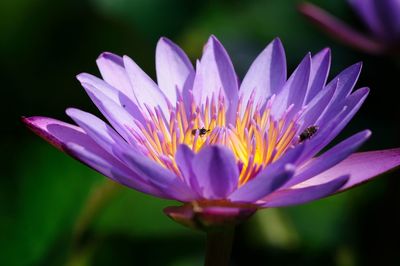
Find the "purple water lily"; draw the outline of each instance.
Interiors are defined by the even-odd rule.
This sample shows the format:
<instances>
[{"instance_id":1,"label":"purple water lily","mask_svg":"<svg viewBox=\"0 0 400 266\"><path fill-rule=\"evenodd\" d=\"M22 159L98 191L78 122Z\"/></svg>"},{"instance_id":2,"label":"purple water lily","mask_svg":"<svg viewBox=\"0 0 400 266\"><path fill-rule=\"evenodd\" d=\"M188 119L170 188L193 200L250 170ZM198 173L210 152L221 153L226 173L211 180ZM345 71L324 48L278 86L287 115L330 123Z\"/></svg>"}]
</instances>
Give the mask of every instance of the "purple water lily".
<instances>
[{"instance_id":1,"label":"purple water lily","mask_svg":"<svg viewBox=\"0 0 400 266\"><path fill-rule=\"evenodd\" d=\"M311 20L332 36L342 42L348 45L366 52L374 54L391 53L398 53L400 45L400 0L348 0L349 3L365 25L370 34L365 34L358 32L330 14L314 5L308 3L304 3L299 6L299 11Z\"/></svg>"},{"instance_id":2,"label":"purple water lily","mask_svg":"<svg viewBox=\"0 0 400 266\"><path fill-rule=\"evenodd\" d=\"M157 84L129 57L106 53L101 54L97 60L102 79L86 73L77 75L79 80L91 99L109 123L89 113L70 107L66 112L78 126L45 117L31 117L23 119L27 126L56 147L118 183L150 195L183 202L185 206L167 208L166 213L178 221L193 226L200 220L205 226L245 218L259 208L283 207L307 203L353 187L395 167L400 164L400 149L353 153L370 137L370 131L365 130L350 137L317 156L341 131L361 107L369 92L368 88L353 89L361 70L360 62L349 67L326 84L330 65L330 49L324 49L315 55L307 54L288 79L285 52L279 39L273 40L254 61L243 80L239 82L231 61L223 45L212 35L204 48L203 55L194 68L187 56L179 47L166 38L160 38L156 50L156 62Z\"/></svg>"}]
</instances>

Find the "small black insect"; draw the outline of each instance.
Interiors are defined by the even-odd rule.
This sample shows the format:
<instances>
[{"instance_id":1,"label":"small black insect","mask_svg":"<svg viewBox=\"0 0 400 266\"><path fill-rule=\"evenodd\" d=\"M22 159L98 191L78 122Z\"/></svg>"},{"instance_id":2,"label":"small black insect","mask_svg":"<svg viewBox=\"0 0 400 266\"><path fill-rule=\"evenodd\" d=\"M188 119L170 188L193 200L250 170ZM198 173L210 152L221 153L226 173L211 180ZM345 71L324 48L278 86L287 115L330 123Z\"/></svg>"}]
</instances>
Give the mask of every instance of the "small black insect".
<instances>
[{"instance_id":1,"label":"small black insect","mask_svg":"<svg viewBox=\"0 0 400 266\"><path fill-rule=\"evenodd\" d=\"M200 129L194 129L191 131L192 135L195 135L197 131L199 131L199 135L202 136L203 136L207 133L210 132L210 129L205 129L204 127Z\"/></svg>"},{"instance_id":2,"label":"small black insect","mask_svg":"<svg viewBox=\"0 0 400 266\"><path fill-rule=\"evenodd\" d=\"M313 126L307 127L299 136L299 141L300 143L311 138L317 131L319 127L314 125Z\"/></svg>"}]
</instances>

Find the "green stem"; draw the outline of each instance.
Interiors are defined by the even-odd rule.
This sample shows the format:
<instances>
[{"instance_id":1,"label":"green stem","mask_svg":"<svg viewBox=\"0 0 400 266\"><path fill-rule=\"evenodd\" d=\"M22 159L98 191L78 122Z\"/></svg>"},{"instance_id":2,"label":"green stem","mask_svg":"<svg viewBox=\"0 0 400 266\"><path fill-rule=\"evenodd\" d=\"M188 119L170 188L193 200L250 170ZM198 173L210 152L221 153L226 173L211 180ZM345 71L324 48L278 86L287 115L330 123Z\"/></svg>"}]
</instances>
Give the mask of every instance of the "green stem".
<instances>
[{"instance_id":1,"label":"green stem","mask_svg":"<svg viewBox=\"0 0 400 266\"><path fill-rule=\"evenodd\" d=\"M93 239L84 239L84 236L90 226L97 217L101 211L119 190L121 186L111 181L106 180L100 184L97 184L92 190L83 206L80 213L77 218L74 227L72 235L72 243L65 266L89 265L90 258L96 246Z\"/></svg>"},{"instance_id":2,"label":"green stem","mask_svg":"<svg viewBox=\"0 0 400 266\"><path fill-rule=\"evenodd\" d=\"M214 230L207 232L206 253L205 266L228 266L230 258L234 236L234 227L228 227L218 230Z\"/></svg>"},{"instance_id":3,"label":"green stem","mask_svg":"<svg viewBox=\"0 0 400 266\"><path fill-rule=\"evenodd\" d=\"M106 179L104 182L100 184L93 188L78 217L75 223L73 235L73 240L74 244L78 244L82 236L107 203L111 200L118 190L121 187L117 184Z\"/></svg>"}]
</instances>

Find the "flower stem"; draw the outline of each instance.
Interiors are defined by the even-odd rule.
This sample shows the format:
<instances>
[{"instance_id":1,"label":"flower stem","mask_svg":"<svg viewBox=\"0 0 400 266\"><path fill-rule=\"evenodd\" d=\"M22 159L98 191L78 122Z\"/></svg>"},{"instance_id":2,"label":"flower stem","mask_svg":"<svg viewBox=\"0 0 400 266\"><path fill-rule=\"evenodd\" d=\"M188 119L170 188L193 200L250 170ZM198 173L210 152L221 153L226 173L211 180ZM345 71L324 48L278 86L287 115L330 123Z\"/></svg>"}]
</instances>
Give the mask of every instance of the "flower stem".
<instances>
[{"instance_id":1,"label":"flower stem","mask_svg":"<svg viewBox=\"0 0 400 266\"><path fill-rule=\"evenodd\" d=\"M102 183L93 188L78 217L75 223L73 235L73 240L74 244L78 244L82 237L82 236L103 208L113 197L120 189L120 185L110 181L106 180Z\"/></svg>"},{"instance_id":2,"label":"flower stem","mask_svg":"<svg viewBox=\"0 0 400 266\"><path fill-rule=\"evenodd\" d=\"M111 181L106 180L100 184L97 184L92 190L83 206L83 207L76 220L73 231L71 245L65 266L88 265L97 243L92 239L86 239L85 234L90 226L101 211L107 204L117 193L121 186Z\"/></svg>"},{"instance_id":3,"label":"flower stem","mask_svg":"<svg viewBox=\"0 0 400 266\"><path fill-rule=\"evenodd\" d=\"M234 227L227 227L217 230L212 230L207 233L206 251L205 266L228 266L230 258L234 236Z\"/></svg>"}]
</instances>

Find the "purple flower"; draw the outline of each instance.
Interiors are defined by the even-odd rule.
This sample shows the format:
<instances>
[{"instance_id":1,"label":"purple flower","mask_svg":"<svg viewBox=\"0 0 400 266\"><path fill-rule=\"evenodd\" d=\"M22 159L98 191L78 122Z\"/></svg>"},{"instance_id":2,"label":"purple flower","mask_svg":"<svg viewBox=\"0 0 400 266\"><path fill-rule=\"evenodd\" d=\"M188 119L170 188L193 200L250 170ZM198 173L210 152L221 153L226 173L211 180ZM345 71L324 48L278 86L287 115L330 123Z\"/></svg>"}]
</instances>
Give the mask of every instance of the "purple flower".
<instances>
[{"instance_id":1,"label":"purple flower","mask_svg":"<svg viewBox=\"0 0 400 266\"><path fill-rule=\"evenodd\" d=\"M357 49L373 54L392 53L398 53L400 44L400 0L348 0L349 3L365 25L370 33L366 35L355 30L323 10L309 3L304 3L299 6L299 11L315 23L332 36L342 42Z\"/></svg>"},{"instance_id":2,"label":"purple flower","mask_svg":"<svg viewBox=\"0 0 400 266\"><path fill-rule=\"evenodd\" d=\"M194 68L185 53L176 45L166 38L160 38L156 50L156 67L158 86L130 57L104 53L96 60L103 79L85 73L78 75L78 79L94 103L109 123L89 113L73 108L67 109L66 113L76 122L77 126L46 117L31 117L22 119L29 128L58 148L118 183L148 194L185 203L183 207L170 207L165 210L168 215L185 224L193 225L200 220L206 226L245 218L259 208L281 207L307 203L349 189L395 167L400 164L400 149L353 153L370 137L370 131L366 130L352 136L317 156L319 152L329 144L347 124L359 109L367 96L369 88L353 89L361 70L361 63L351 65L326 85L330 64L330 49L325 49L314 55L307 54L288 79L284 49L279 39L272 41L254 61L243 80L239 82L231 61L223 45L212 35L204 48L203 55Z\"/></svg>"}]
</instances>

